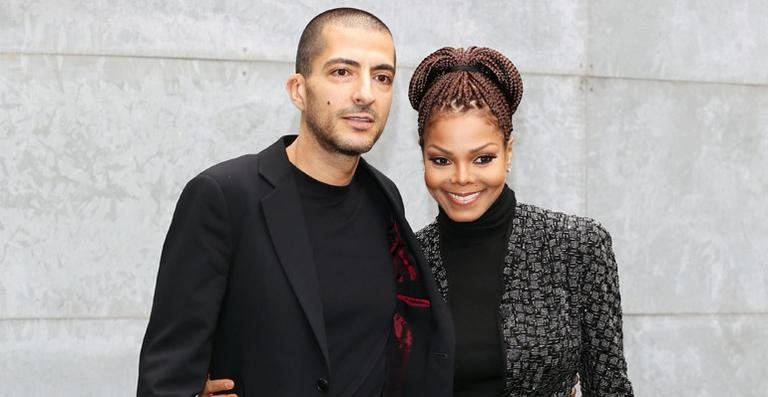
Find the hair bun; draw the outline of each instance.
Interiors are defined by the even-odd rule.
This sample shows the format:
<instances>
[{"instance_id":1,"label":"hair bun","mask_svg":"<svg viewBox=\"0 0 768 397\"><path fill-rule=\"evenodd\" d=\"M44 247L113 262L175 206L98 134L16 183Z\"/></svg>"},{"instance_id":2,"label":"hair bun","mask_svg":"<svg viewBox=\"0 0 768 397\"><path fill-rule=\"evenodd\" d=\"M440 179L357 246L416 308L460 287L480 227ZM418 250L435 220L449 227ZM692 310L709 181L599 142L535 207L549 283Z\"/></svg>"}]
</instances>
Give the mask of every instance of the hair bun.
<instances>
[{"instance_id":1,"label":"hair bun","mask_svg":"<svg viewBox=\"0 0 768 397\"><path fill-rule=\"evenodd\" d=\"M409 85L409 100L413 109L418 111L422 100L427 90L438 76L446 74L448 70L457 65L456 55L457 49L450 47L444 47L428 55L418 66L415 70Z\"/></svg>"},{"instance_id":2,"label":"hair bun","mask_svg":"<svg viewBox=\"0 0 768 397\"><path fill-rule=\"evenodd\" d=\"M444 47L434 52L425 58L415 70L409 86L409 99L412 107L418 111L425 94L434 83L440 77L453 72L480 72L495 84L505 97L512 114L516 111L522 97L523 88L520 74L515 66L509 59L499 52L489 47L474 47L460 48Z\"/></svg>"}]
</instances>

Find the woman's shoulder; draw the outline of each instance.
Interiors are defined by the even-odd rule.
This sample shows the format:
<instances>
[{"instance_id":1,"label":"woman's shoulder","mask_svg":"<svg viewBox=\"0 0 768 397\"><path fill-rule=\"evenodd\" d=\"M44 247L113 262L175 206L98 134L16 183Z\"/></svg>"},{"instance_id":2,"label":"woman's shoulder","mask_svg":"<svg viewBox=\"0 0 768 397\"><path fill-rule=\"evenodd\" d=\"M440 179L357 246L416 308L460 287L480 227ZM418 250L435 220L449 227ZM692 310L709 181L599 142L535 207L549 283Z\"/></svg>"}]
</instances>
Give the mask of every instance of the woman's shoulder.
<instances>
[{"instance_id":1,"label":"woman's shoulder","mask_svg":"<svg viewBox=\"0 0 768 397\"><path fill-rule=\"evenodd\" d=\"M595 241L600 241L611 237L606 229L597 221L589 217L570 214L544 208L530 204L517 202L513 219L513 229L520 231L532 231L537 230L558 236L566 235L568 240ZM436 220L414 233L422 247L431 247L440 237Z\"/></svg>"},{"instance_id":2,"label":"woman's shoulder","mask_svg":"<svg viewBox=\"0 0 768 397\"><path fill-rule=\"evenodd\" d=\"M417 239L422 246L424 246L438 237L437 221L436 220L431 223L425 226L421 229L416 232L415 233Z\"/></svg>"},{"instance_id":3,"label":"woman's shoulder","mask_svg":"<svg viewBox=\"0 0 768 397\"><path fill-rule=\"evenodd\" d=\"M517 202L515 217L521 227L529 227L545 229L558 234L563 233L584 236L594 236L598 238L603 238L608 237L608 233L604 227L597 221L589 217L570 214L553 210L547 209L534 205Z\"/></svg>"}]
</instances>

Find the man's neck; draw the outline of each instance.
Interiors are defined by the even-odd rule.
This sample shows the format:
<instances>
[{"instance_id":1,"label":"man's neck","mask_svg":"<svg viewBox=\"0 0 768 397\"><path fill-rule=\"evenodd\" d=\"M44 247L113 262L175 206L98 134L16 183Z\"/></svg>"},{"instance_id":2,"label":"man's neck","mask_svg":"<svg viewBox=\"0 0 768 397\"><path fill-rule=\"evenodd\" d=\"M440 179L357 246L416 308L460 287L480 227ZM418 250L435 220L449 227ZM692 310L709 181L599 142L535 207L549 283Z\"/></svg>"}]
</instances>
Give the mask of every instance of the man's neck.
<instances>
[{"instance_id":1,"label":"man's neck","mask_svg":"<svg viewBox=\"0 0 768 397\"><path fill-rule=\"evenodd\" d=\"M346 186L351 182L359 162L360 156L351 156L338 153L331 153L324 148L309 133L300 133L298 137L288 146L286 147L286 151L289 161L303 172L315 179L326 184L337 186Z\"/></svg>"}]
</instances>

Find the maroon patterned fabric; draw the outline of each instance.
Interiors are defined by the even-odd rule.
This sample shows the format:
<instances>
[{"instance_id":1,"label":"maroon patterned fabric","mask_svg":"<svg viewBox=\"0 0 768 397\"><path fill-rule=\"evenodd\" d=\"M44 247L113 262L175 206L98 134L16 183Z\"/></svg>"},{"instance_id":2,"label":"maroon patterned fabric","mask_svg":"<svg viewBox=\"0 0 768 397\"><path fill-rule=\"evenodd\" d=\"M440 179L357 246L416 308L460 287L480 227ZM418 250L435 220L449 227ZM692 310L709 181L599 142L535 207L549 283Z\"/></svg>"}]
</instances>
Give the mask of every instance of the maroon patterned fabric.
<instances>
[{"instance_id":1,"label":"maroon patterned fabric","mask_svg":"<svg viewBox=\"0 0 768 397\"><path fill-rule=\"evenodd\" d=\"M411 254L401 235L400 226L396 220L392 218L389 236L389 246L392 257L397 291L397 308L393 318L393 331L395 350L394 360L391 364L396 370L392 371L391 392L386 395L400 395L400 388L404 383L409 359L414 341L414 333L406 318L408 312L412 309L423 310L432 306L429 299L417 295L423 294L419 271Z\"/></svg>"},{"instance_id":2,"label":"maroon patterned fabric","mask_svg":"<svg viewBox=\"0 0 768 397\"><path fill-rule=\"evenodd\" d=\"M418 272L412 262L409 258L409 254L405 245L401 237L400 228L399 224L394 220L392 220L392 226L389 233L390 245L390 252L392 255L396 280L399 284L408 281L412 282L416 281Z\"/></svg>"}]
</instances>

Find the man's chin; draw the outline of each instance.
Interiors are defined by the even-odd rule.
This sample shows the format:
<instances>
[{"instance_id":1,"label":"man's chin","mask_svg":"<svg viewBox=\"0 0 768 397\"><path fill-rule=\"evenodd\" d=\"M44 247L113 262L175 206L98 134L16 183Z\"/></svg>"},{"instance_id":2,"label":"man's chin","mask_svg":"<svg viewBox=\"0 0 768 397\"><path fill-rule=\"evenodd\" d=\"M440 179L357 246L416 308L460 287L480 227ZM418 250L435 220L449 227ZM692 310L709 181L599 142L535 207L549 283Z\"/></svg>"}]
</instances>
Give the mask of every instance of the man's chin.
<instances>
[{"instance_id":1,"label":"man's chin","mask_svg":"<svg viewBox=\"0 0 768 397\"><path fill-rule=\"evenodd\" d=\"M358 156L364 154L368 152L373 148L373 143L368 145L364 145L360 146L351 145L337 146L336 149L339 153L350 156Z\"/></svg>"},{"instance_id":2,"label":"man's chin","mask_svg":"<svg viewBox=\"0 0 768 397\"><path fill-rule=\"evenodd\" d=\"M381 134L375 136L368 139L343 142L341 142L336 145L337 149L340 153L351 155L361 155L370 151L373 147Z\"/></svg>"},{"instance_id":3,"label":"man's chin","mask_svg":"<svg viewBox=\"0 0 768 397\"><path fill-rule=\"evenodd\" d=\"M333 133L329 134L325 134L319 129L314 130L310 128L320 144L329 152L333 152L344 155L351 156L358 156L368 152L371 150L381 135L382 130L363 131L337 130Z\"/></svg>"}]
</instances>

